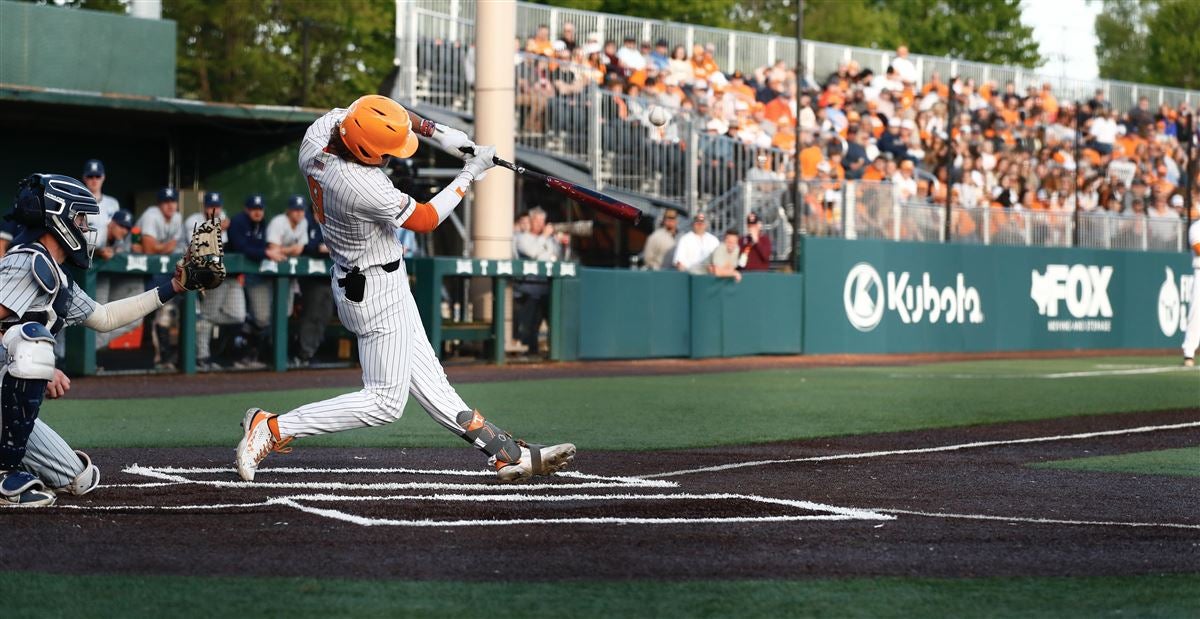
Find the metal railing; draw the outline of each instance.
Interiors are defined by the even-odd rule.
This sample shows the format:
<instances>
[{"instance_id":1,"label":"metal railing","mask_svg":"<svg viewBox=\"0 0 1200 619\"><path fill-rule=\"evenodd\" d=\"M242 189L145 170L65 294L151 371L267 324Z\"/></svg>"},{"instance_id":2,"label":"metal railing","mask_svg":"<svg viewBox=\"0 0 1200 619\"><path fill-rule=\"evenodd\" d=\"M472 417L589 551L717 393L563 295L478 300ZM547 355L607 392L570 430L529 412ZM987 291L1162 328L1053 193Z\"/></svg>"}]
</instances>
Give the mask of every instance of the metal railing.
<instances>
[{"instance_id":1,"label":"metal railing","mask_svg":"<svg viewBox=\"0 0 1200 619\"><path fill-rule=\"evenodd\" d=\"M596 33L602 41L613 40L619 42L627 35L641 41L667 40L672 47L682 43L690 52L692 44L713 44L715 60L724 72L738 69L748 73L781 59L792 66L796 59L794 38L699 26L517 2L517 34L522 38L532 36L539 24L548 25L552 40L558 38L564 23L573 23L579 43L583 44L590 33ZM1200 92L1182 89L1102 79L1086 80L1050 75L1034 70L910 53L909 58L916 67L921 80L928 80L935 72L945 80L952 76L974 79L979 82L993 81L1001 85L1011 80L1019 90L1049 82L1058 100L1088 100L1099 89L1118 110L1132 109L1140 96L1147 96L1153 105L1200 102ZM806 77L819 79L836 71L839 65L853 60L881 75L894 58L894 52L805 40L802 53ZM471 0L397 0L398 23L404 24L413 14L436 14L456 20L474 20L475 2ZM419 30L429 35L450 39L457 34L450 23L441 23L441 30ZM404 59L398 49L397 58Z\"/></svg>"},{"instance_id":2,"label":"metal railing","mask_svg":"<svg viewBox=\"0 0 1200 619\"><path fill-rule=\"evenodd\" d=\"M980 244L1055 247L1072 247L1075 231L1075 215L1070 211L1014 209L993 207L952 207L948 239L945 204L903 200L892 182L818 180L801 183L804 234L815 236L835 236L850 239L876 239L901 241L976 243ZM1118 214L1101 211L1079 213L1079 247L1134 250L1183 251L1186 243L1186 222L1177 217ZM788 182L768 180L744 183L724 196L710 202L707 209L715 231L737 226L736 218L744 219L746 213L754 211L769 222L773 212L781 224L779 231L790 230L791 203ZM776 259L786 258L788 240L781 238Z\"/></svg>"},{"instance_id":3,"label":"metal railing","mask_svg":"<svg viewBox=\"0 0 1200 619\"><path fill-rule=\"evenodd\" d=\"M645 119L653 103L649 98L614 93L601 88L591 67L518 51L514 55L515 68L517 144L589 167L597 188L612 187L673 204L688 212L697 212L707 200L728 193L753 169L785 170L790 160L789 153L746 143L708 130L697 116L677 109L668 125L656 128ZM409 23L438 35L431 37L409 31L401 46L414 61L406 64L409 79L397 81L396 99L435 106L466 115L473 115L473 49L462 45L463 38L473 36L473 27L461 20L417 10Z\"/></svg>"},{"instance_id":4,"label":"metal railing","mask_svg":"<svg viewBox=\"0 0 1200 619\"><path fill-rule=\"evenodd\" d=\"M741 184L722 195L708 201L705 212L710 221L710 230L719 236L726 230L737 230L741 237L747 234L746 218L750 212L756 213L762 223L762 233L770 238L772 246L772 261L786 261L791 255L794 229L791 220L792 207L791 195L787 183L747 181Z\"/></svg>"}]
</instances>

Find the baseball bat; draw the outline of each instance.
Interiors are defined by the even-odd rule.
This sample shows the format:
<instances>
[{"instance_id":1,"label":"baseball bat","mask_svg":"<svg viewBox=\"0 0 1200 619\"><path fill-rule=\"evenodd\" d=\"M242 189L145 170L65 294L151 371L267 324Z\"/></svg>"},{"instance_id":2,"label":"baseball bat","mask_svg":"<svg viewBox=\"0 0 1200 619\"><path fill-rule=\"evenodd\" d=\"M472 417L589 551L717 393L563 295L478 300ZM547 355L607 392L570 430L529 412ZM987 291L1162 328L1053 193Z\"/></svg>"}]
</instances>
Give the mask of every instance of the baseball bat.
<instances>
[{"instance_id":1,"label":"baseball bat","mask_svg":"<svg viewBox=\"0 0 1200 619\"><path fill-rule=\"evenodd\" d=\"M506 168L520 175L531 178L542 183L547 187L570 198L580 204L609 215L620 220L631 222L636 225L640 220L643 212L631 205L599 192L559 178L542 174L497 157L493 157L494 163L498 166ZM473 149L463 148L463 152L473 155Z\"/></svg>"}]
</instances>

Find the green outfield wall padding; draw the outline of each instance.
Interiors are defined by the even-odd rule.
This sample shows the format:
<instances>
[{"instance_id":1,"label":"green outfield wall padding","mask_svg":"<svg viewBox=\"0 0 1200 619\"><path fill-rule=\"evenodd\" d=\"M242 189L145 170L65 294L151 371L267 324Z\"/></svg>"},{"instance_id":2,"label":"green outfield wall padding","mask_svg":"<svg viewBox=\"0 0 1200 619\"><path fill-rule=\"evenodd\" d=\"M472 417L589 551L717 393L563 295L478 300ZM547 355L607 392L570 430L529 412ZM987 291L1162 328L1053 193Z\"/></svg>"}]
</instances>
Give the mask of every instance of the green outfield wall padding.
<instances>
[{"instance_id":1,"label":"green outfield wall padding","mask_svg":"<svg viewBox=\"0 0 1200 619\"><path fill-rule=\"evenodd\" d=\"M686 357L690 355L689 275L683 273L593 269L581 269L579 303L579 359L596 359L674 357Z\"/></svg>"},{"instance_id":2,"label":"green outfield wall padding","mask_svg":"<svg viewBox=\"0 0 1200 619\"><path fill-rule=\"evenodd\" d=\"M557 297L551 301L551 312L559 312L560 320L557 325L560 332L550 334L555 347L553 352L555 360L573 360L579 358L581 309L580 305L581 295L581 280L577 278L564 278L559 281L557 291Z\"/></svg>"},{"instance_id":3,"label":"green outfield wall padding","mask_svg":"<svg viewBox=\"0 0 1200 619\"><path fill-rule=\"evenodd\" d=\"M805 353L875 353L1063 349L1165 348L1180 346L1193 276L1190 257L1183 253L911 243L807 237L803 245Z\"/></svg>"},{"instance_id":4,"label":"green outfield wall padding","mask_svg":"<svg viewBox=\"0 0 1200 619\"><path fill-rule=\"evenodd\" d=\"M175 21L143 19L108 13L0 0L0 83L39 87L163 97L175 97L176 39Z\"/></svg>"},{"instance_id":5,"label":"green outfield wall padding","mask_svg":"<svg viewBox=\"0 0 1200 619\"><path fill-rule=\"evenodd\" d=\"M611 359L669 357L715 357L760 354L797 354L801 352L802 277L794 274L772 273L745 274L741 282L669 271L660 272L601 269L582 269L578 280L565 280L554 310L563 312L560 325L564 342L559 359Z\"/></svg>"},{"instance_id":6,"label":"green outfield wall padding","mask_svg":"<svg viewBox=\"0 0 1200 619\"><path fill-rule=\"evenodd\" d=\"M741 282L708 276L691 276L691 354L692 358L737 356L759 354L797 354L801 353L802 277L794 274L776 273L744 273Z\"/></svg>"}]
</instances>

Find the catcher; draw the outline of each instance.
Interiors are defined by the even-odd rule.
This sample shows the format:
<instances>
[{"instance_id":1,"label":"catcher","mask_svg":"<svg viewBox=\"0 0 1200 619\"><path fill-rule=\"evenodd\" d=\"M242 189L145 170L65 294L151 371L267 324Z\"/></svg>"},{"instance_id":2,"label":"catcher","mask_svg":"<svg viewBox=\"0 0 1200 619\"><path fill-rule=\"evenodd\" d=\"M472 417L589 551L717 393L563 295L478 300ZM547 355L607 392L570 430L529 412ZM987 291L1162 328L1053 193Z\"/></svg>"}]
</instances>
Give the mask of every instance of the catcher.
<instances>
[{"instance_id":1,"label":"catcher","mask_svg":"<svg viewBox=\"0 0 1200 619\"><path fill-rule=\"evenodd\" d=\"M70 388L70 380L55 366L54 335L66 325L82 324L100 332L109 332L153 312L181 291L216 288L225 278L219 220L208 220L197 226L171 280L140 294L99 305L75 284L61 265L69 263L84 270L90 266L96 231L88 226L88 216L100 213L95 198L80 181L63 175L33 174L20 182L12 213L8 217L23 227L9 252L0 259L0 427L0 506L28 507L53 505L57 494L84 495L97 487L100 473L87 454L73 449L37 416L44 397L61 398Z\"/></svg>"}]
</instances>

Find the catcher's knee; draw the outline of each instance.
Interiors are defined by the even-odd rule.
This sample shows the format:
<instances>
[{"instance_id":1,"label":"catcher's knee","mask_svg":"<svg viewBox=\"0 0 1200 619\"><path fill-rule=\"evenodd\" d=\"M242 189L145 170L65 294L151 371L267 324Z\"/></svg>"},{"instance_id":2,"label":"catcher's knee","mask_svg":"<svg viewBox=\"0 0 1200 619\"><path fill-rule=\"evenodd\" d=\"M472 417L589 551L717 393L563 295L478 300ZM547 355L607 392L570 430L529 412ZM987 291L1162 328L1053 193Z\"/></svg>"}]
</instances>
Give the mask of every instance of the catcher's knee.
<instances>
[{"instance_id":1,"label":"catcher's knee","mask_svg":"<svg viewBox=\"0 0 1200 619\"><path fill-rule=\"evenodd\" d=\"M74 477L67 485L53 489L60 494L71 494L77 496L85 495L95 489L100 484L100 474L99 470L92 462L89 456L85 453L75 449L75 453L79 458L84 469Z\"/></svg>"},{"instance_id":2,"label":"catcher's knee","mask_svg":"<svg viewBox=\"0 0 1200 619\"><path fill-rule=\"evenodd\" d=\"M487 454L505 462L517 462L520 458L520 448L508 434L486 419L477 411L463 411L458 413L456 421L464 431L462 437L470 443L478 447Z\"/></svg>"}]
</instances>

